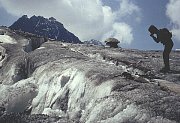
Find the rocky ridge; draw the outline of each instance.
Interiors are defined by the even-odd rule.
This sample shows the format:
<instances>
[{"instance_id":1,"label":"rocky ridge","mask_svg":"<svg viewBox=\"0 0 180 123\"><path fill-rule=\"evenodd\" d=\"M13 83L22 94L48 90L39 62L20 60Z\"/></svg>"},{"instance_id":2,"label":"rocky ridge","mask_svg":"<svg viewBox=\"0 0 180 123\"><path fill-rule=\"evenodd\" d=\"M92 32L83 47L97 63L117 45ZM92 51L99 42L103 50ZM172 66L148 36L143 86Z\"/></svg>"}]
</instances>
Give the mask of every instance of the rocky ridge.
<instances>
[{"instance_id":1,"label":"rocky ridge","mask_svg":"<svg viewBox=\"0 0 180 123\"><path fill-rule=\"evenodd\" d=\"M40 42L41 45L33 50L30 50L32 46L29 42L31 36L27 34L23 35L5 28L1 28L0 31L6 32L5 37L12 40L8 42L16 42L14 43L8 43L6 42L0 43L1 56L0 81L0 99L1 113L0 120L9 119L7 122L11 122L15 119L24 122L30 121L35 122L52 122L56 123L61 122L93 123L97 122L104 123L157 123L161 122L166 123L179 123L180 119L180 93L179 89L180 85L180 71L179 52L173 51L170 58L172 70L170 73L158 73L163 64L161 51L144 51L128 49L118 48L115 49L102 46L90 46L82 44L75 44L52 41ZM35 41L38 42L42 38L38 37ZM24 50L24 46L26 46L28 50ZM28 109L28 114L24 113ZM28 42L24 45L23 41Z\"/></svg>"},{"instance_id":2,"label":"rocky ridge","mask_svg":"<svg viewBox=\"0 0 180 123\"><path fill-rule=\"evenodd\" d=\"M35 15L29 18L28 17L27 15L24 15L20 18L9 27L11 29L16 30L20 30L26 32L27 32L38 35L45 37L47 37L54 40L62 41L72 43L82 43L79 39L79 38L74 35L74 34L70 32L66 29L64 28L63 24L59 22L54 18L52 17L48 19L41 16L35 16Z\"/></svg>"}]
</instances>

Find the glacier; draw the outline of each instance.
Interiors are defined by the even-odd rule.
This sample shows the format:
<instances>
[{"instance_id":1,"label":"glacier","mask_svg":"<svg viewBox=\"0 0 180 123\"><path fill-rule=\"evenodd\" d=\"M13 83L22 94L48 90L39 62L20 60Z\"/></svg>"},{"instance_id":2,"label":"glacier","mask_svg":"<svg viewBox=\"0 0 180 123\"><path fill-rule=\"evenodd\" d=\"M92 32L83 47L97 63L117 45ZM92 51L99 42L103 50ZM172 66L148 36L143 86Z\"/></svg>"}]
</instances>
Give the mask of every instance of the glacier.
<instances>
[{"instance_id":1,"label":"glacier","mask_svg":"<svg viewBox=\"0 0 180 123\"><path fill-rule=\"evenodd\" d=\"M3 109L0 114L0 121L10 123L14 121L20 122L49 122L58 123L62 122L67 123L137 123L178 123L180 120L180 64L179 60L180 56L176 50L171 53L171 64L173 71L166 74L158 73L163 64L161 51L144 51L119 48L109 48L102 46L91 46L80 44L75 44L46 40L41 37L35 36L27 33L12 31L5 28L0 29L9 33L5 34L10 37L6 43L1 43L0 49L1 53L0 60L1 65L0 72L0 106L0 110ZM16 43L10 43L13 39ZM5 57L1 57L4 53Z\"/></svg>"}]
</instances>

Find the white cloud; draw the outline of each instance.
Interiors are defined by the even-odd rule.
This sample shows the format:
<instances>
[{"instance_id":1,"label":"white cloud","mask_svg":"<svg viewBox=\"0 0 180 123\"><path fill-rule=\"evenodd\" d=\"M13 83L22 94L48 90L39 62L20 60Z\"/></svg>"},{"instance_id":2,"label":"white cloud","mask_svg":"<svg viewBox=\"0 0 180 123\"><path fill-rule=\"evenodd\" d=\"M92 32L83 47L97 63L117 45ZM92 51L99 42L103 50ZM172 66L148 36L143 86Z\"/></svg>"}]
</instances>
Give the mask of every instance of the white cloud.
<instances>
[{"instance_id":1,"label":"white cloud","mask_svg":"<svg viewBox=\"0 0 180 123\"><path fill-rule=\"evenodd\" d=\"M137 22L140 22L141 20L141 11L140 13L141 10L138 6L131 1L129 0L119 0L120 2L120 7L118 11L117 10L119 17L123 17L122 18L131 16L132 17L133 16Z\"/></svg>"},{"instance_id":2,"label":"white cloud","mask_svg":"<svg viewBox=\"0 0 180 123\"><path fill-rule=\"evenodd\" d=\"M167 5L166 15L169 17L173 25L173 27L172 32L176 39L180 41L180 14L177 13L180 12L180 0L169 0L169 3Z\"/></svg>"},{"instance_id":3,"label":"white cloud","mask_svg":"<svg viewBox=\"0 0 180 123\"><path fill-rule=\"evenodd\" d=\"M108 35L112 37L118 38L119 40L123 40L124 43L130 43L133 39L132 29L130 25L129 25L124 22L117 22L117 18L123 17L127 15L130 16L134 14L135 13L140 13L140 11L139 7L128 0L119 0L120 4L119 10L114 12L112 11L111 7L107 6L104 6L101 0L50 0L52 1L46 0L15 0L17 1L9 0L0 0L0 4L10 13L14 15L19 16L26 14L29 16L36 15L41 15L45 17L49 17L53 16L54 17L59 21L64 24L65 28L72 32L79 37L82 41L92 39L92 38L100 40L107 36ZM137 16L136 20L140 20L140 16Z\"/></svg>"},{"instance_id":4,"label":"white cloud","mask_svg":"<svg viewBox=\"0 0 180 123\"><path fill-rule=\"evenodd\" d=\"M140 10L140 8L136 5L131 2L133 1L127 0L120 0L120 7L119 11L121 14L120 15L124 16L131 15L135 12L139 12Z\"/></svg>"}]
</instances>

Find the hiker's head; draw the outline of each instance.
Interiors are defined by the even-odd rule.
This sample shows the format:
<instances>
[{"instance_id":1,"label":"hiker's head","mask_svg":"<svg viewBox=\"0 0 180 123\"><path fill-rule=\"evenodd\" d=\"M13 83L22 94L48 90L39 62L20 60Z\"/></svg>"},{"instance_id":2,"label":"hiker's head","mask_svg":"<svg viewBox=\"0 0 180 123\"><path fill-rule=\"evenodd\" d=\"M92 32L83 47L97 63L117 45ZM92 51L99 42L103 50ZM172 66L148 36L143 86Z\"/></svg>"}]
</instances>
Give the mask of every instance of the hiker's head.
<instances>
[{"instance_id":1,"label":"hiker's head","mask_svg":"<svg viewBox=\"0 0 180 123\"><path fill-rule=\"evenodd\" d=\"M151 25L148 30L151 34L157 34L158 30L154 25Z\"/></svg>"}]
</instances>

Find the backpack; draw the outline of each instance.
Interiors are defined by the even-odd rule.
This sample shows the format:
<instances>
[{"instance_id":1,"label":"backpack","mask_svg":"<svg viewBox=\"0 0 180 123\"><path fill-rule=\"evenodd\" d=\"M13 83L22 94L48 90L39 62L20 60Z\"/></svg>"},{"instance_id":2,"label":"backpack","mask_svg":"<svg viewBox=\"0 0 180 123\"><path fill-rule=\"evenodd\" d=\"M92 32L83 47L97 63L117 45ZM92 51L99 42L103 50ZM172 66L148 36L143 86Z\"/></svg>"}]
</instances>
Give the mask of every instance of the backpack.
<instances>
[{"instance_id":1,"label":"backpack","mask_svg":"<svg viewBox=\"0 0 180 123\"><path fill-rule=\"evenodd\" d=\"M166 29L168 28L164 28L159 30L161 35L165 36L167 38L172 38L172 33L168 31L170 30Z\"/></svg>"},{"instance_id":2,"label":"backpack","mask_svg":"<svg viewBox=\"0 0 180 123\"><path fill-rule=\"evenodd\" d=\"M158 39L162 42L160 43L164 43L163 44L170 40L171 40L172 36L172 33L170 32L169 31L167 28L162 28L164 29L159 29Z\"/></svg>"}]
</instances>

